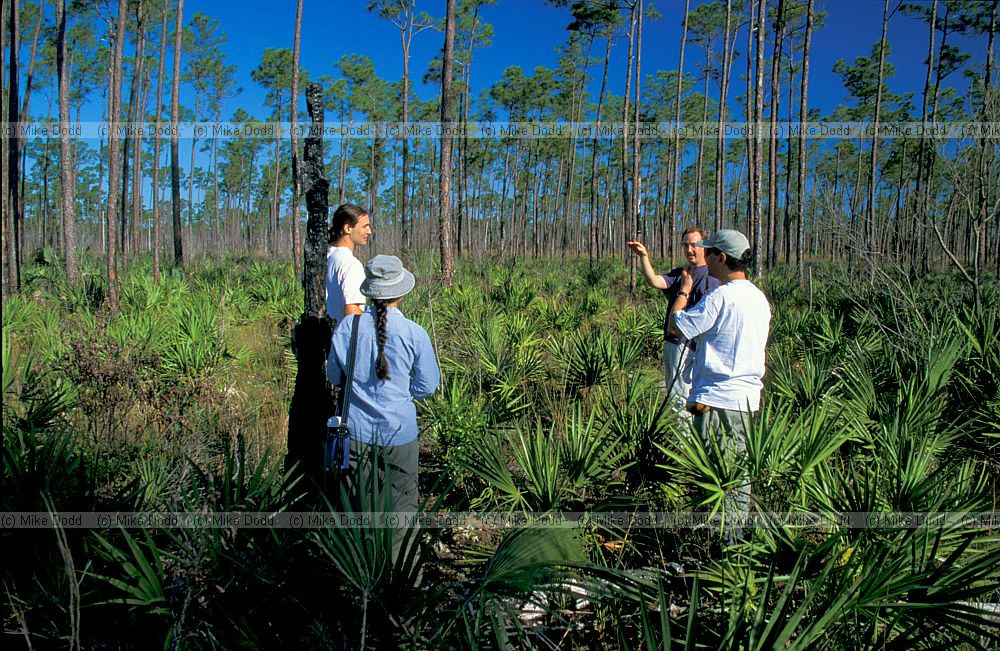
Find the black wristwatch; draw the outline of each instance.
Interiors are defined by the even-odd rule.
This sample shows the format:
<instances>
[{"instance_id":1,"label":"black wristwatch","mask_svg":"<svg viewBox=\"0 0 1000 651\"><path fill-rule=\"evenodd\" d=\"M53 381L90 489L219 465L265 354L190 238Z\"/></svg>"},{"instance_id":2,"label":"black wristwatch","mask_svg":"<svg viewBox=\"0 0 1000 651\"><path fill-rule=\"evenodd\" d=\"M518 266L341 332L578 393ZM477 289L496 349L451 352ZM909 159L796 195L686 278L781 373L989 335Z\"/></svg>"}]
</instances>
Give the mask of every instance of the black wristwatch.
<instances>
[{"instance_id":1,"label":"black wristwatch","mask_svg":"<svg viewBox=\"0 0 1000 651\"><path fill-rule=\"evenodd\" d=\"M679 291L677 295L679 296L683 296L687 298L689 297L689 293L684 291Z\"/></svg>"}]
</instances>

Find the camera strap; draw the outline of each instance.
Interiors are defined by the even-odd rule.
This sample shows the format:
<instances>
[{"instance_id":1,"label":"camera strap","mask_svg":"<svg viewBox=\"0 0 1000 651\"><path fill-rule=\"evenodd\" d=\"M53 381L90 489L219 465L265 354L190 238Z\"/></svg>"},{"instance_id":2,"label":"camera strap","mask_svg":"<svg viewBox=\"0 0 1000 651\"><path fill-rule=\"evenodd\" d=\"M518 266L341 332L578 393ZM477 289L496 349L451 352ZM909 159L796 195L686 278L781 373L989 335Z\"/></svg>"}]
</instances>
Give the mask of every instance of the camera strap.
<instances>
[{"instance_id":1,"label":"camera strap","mask_svg":"<svg viewBox=\"0 0 1000 651\"><path fill-rule=\"evenodd\" d=\"M353 315L351 330L352 330L351 339L348 355L348 362L346 378L341 386L341 407L340 412L341 422L346 425L348 421L348 417L350 409L350 404L353 393L353 382L357 352L358 326L361 315Z\"/></svg>"}]
</instances>

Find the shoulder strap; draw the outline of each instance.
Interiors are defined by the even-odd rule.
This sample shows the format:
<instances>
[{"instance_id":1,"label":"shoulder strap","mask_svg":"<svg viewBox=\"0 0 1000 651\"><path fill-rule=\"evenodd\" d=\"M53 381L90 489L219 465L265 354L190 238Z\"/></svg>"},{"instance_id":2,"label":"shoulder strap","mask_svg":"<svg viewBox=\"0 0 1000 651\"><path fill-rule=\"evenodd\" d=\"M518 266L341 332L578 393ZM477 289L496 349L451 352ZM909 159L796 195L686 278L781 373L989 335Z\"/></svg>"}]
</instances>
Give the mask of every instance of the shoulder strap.
<instances>
[{"instance_id":1,"label":"shoulder strap","mask_svg":"<svg viewBox=\"0 0 1000 651\"><path fill-rule=\"evenodd\" d=\"M353 315L351 341L348 353L348 360L347 375L345 383L341 393L341 422L347 424L351 400L353 393L353 381L357 351L358 327L360 315Z\"/></svg>"}]
</instances>

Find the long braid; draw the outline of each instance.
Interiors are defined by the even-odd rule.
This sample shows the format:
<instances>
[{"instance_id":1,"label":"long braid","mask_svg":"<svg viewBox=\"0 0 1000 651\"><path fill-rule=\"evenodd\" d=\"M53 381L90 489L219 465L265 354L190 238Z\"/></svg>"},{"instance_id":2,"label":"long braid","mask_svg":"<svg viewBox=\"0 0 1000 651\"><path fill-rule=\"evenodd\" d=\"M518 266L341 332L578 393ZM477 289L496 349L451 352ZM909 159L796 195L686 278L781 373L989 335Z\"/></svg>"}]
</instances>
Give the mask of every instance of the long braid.
<instances>
[{"instance_id":1,"label":"long braid","mask_svg":"<svg viewBox=\"0 0 1000 651\"><path fill-rule=\"evenodd\" d=\"M390 379L389 370L385 356L384 349L387 337L387 304L385 300L373 299L373 303L376 310L375 316L376 324L376 335L378 353L376 363L376 376L381 380L386 380Z\"/></svg>"}]
</instances>

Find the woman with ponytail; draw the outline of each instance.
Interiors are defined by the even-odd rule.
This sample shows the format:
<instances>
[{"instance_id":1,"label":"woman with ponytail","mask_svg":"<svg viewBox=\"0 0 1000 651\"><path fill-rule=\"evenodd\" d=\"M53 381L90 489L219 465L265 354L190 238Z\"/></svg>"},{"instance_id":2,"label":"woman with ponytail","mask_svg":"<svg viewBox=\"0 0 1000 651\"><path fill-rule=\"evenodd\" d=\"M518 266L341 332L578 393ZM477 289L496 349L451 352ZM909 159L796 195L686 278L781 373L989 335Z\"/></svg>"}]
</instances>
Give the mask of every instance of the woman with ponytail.
<instances>
[{"instance_id":1,"label":"woman with ponytail","mask_svg":"<svg viewBox=\"0 0 1000 651\"><path fill-rule=\"evenodd\" d=\"M418 459L416 411L414 401L426 398L433 394L440 382L438 364L427 332L420 326L405 317L398 307L401 300L415 285L414 277L395 256L377 255L365 267L365 279L360 292L371 301L359 318L353 385L349 421L352 440L351 451L351 466L354 482L366 486L392 486L391 511L416 511L418 504ZM332 385L339 385L348 368L353 318L345 318L334 332L327 372Z\"/></svg>"}]
</instances>

